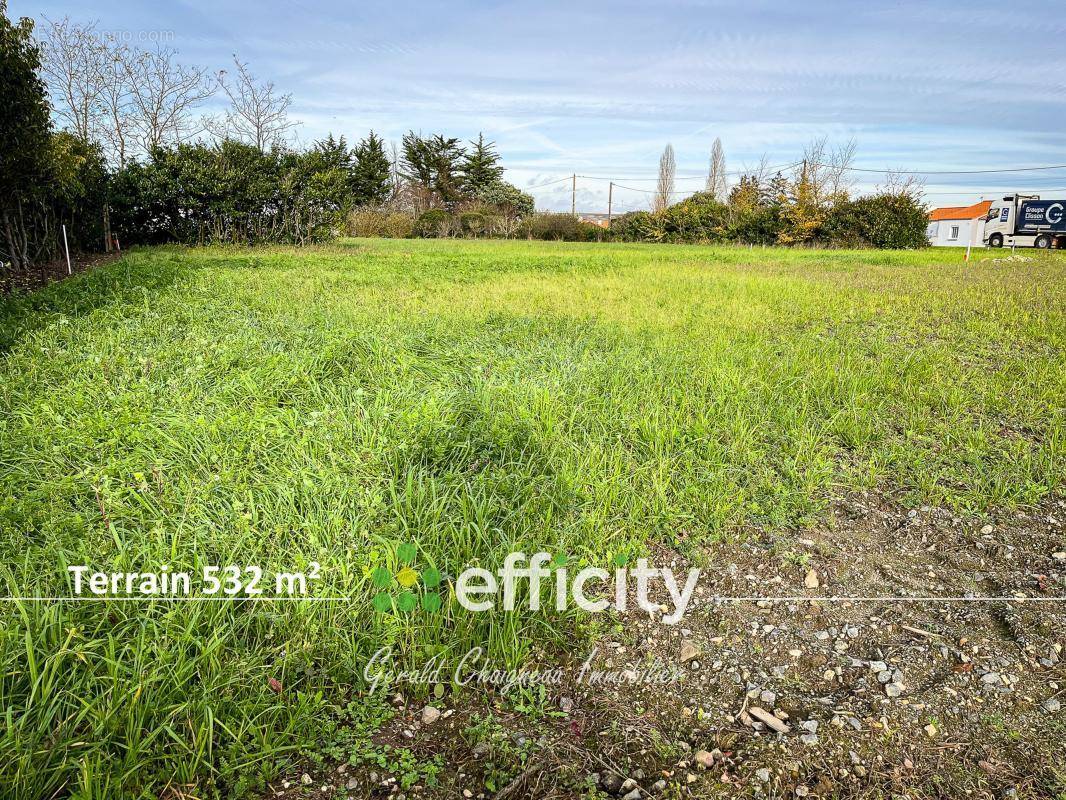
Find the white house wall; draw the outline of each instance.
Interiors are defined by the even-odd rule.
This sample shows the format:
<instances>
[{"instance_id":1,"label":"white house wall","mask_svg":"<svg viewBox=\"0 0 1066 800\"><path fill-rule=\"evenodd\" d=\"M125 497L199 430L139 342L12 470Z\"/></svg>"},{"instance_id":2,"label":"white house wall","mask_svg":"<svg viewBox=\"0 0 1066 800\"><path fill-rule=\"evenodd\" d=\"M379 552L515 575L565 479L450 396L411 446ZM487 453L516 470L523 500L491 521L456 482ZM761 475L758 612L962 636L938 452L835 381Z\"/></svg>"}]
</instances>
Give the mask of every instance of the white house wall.
<instances>
[{"instance_id":1,"label":"white house wall","mask_svg":"<svg viewBox=\"0 0 1066 800\"><path fill-rule=\"evenodd\" d=\"M932 246L953 247L965 247L969 244L981 247L984 233L984 218L974 220L941 220L930 223L927 229L927 236ZM952 237L952 230L955 226L959 229L956 237Z\"/></svg>"}]
</instances>

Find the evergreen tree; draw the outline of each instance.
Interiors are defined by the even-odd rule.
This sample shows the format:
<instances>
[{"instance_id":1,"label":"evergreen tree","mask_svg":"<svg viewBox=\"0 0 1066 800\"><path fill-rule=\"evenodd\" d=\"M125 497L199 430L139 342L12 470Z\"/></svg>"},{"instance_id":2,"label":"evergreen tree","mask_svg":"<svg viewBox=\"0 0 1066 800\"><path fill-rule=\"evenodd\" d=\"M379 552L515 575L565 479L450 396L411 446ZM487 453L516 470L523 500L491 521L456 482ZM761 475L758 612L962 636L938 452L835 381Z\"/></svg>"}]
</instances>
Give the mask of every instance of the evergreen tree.
<instances>
[{"instance_id":1,"label":"evergreen tree","mask_svg":"<svg viewBox=\"0 0 1066 800\"><path fill-rule=\"evenodd\" d=\"M353 169L353 158L343 135L336 140L331 133L325 139L315 142L314 150L318 155L319 164L325 169L339 169L349 172Z\"/></svg>"},{"instance_id":2,"label":"evergreen tree","mask_svg":"<svg viewBox=\"0 0 1066 800\"><path fill-rule=\"evenodd\" d=\"M500 156L494 148L495 142L485 142L483 134L479 133L479 140L470 142L472 149L467 151L464 156L462 166L463 185L466 192L474 195L500 181L504 172L503 167L499 166Z\"/></svg>"},{"instance_id":3,"label":"evergreen tree","mask_svg":"<svg viewBox=\"0 0 1066 800\"><path fill-rule=\"evenodd\" d=\"M7 0L0 0L0 108L3 114L3 123L0 127L0 226L3 230L3 246L0 250L0 261L10 262L16 270L26 270L33 258L33 244L25 222L31 204L48 181L51 146L49 108L44 84L38 76L40 65L39 50L32 36L33 21L23 17L16 25L7 17Z\"/></svg>"},{"instance_id":4,"label":"evergreen tree","mask_svg":"<svg viewBox=\"0 0 1066 800\"><path fill-rule=\"evenodd\" d=\"M355 160L353 171L353 191L357 205L379 205L389 199L392 189L390 178L391 164L386 152L383 140L372 131L354 150Z\"/></svg>"},{"instance_id":5,"label":"evergreen tree","mask_svg":"<svg viewBox=\"0 0 1066 800\"><path fill-rule=\"evenodd\" d=\"M446 138L439 134L425 139L412 131L405 135L402 140L403 156L402 175L428 195L427 200L435 198L445 203L453 202L462 198L461 174L460 169L464 154L457 138Z\"/></svg>"}]
</instances>

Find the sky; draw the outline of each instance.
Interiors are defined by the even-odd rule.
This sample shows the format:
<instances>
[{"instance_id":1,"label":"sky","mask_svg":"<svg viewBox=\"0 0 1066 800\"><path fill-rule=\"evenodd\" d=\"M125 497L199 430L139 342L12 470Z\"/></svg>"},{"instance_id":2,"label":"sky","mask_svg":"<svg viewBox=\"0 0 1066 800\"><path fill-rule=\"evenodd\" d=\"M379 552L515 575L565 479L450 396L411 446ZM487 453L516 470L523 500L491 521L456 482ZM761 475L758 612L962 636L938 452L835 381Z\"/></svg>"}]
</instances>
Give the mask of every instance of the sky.
<instances>
[{"instance_id":1,"label":"sky","mask_svg":"<svg viewBox=\"0 0 1066 800\"><path fill-rule=\"evenodd\" d=\"M608 179L632 188L614 188L614 211L648 207L656 169L666 143L676 150L678 196L700 189L714 137L722 138L729 171L755 166L764 156L770 165L794 163L812 138L826 136L830 144L857 143L856 166L874 169L945 171L1066 164L1066 3L1060 0L937 2L860 0L660 0L588 4L556 2L389 2L194 0L85 2L76 0L10 0L10 15L98 21L99 28L148 47L161 40L184 60L218 70L237 54L257 74L293 96L291 116L302 122L296 136L305 144L330 132L356 141L372 129L392 141L408 130L495 141L507 168L506 178L535 196L539 208L570 209L572 173L577 173L578 211L606 212ZM1066 169L1008 174L924 176L927 202L934 206L967 203L1011 189L1066 193ZM880 176L855 172L855 191L871 191Z\"/></svg>"}]
</instances>

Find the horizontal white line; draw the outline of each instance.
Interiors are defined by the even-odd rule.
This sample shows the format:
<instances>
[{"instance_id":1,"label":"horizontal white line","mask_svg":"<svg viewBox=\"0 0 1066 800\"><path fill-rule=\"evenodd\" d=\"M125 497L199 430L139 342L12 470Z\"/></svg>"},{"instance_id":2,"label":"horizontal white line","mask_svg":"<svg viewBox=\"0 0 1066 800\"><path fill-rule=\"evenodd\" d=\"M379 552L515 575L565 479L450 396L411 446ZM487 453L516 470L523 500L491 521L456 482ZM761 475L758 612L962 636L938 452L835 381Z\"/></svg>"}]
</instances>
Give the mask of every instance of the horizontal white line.
<instances>
[{"instance_id":1,"label":"horizontal white line","mask_svg":"<svg viewBox=\"0 0 1066 800\"><path fill-rule=\"evenodd\" d=\"M711 596L709 601L756 602L761 601L784 602L818 601L829 602L1066 602L1066 597L993 596L979 597L954 596L801 596ZM0 602L115 601L187 601L232 602L249 600L268 601L333 601L354 603L367 601L363 598L332 596L160 596L97 596L82 596L0 597Z\"/></svg>"}]
</instances>

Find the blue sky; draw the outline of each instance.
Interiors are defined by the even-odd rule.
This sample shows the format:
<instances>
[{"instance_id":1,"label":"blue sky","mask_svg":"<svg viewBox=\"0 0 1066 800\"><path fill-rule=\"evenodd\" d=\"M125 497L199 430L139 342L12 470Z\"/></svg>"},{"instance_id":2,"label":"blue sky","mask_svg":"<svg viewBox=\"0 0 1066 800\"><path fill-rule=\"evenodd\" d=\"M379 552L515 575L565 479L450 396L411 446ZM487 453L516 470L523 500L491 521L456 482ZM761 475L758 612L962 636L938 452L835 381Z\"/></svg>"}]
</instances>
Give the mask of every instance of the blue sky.
<instances>
[{"instance_id":1,"label":"blue sky","mask_svg":"<svg viewBox=\"0 0 1066 800\"><path fill-rule=\"evenodd\" d=\"M292 115L303 122L298 135L305 142L331 131L357 140L370 129L396 141L408 129L472 138L481 130L498 144L513 182L525 188L575 173L619 178L628 186L651 188L661 148L672 142L680 176L703 175L713 138L721 136L730 170L753 165L765 154L771 164L794 162L809 139L824 135L832 142L857 141L857 166L941 170L1066 163L1066 10L1063 0L932 2L868 0L863 2L753 0L624 2L611 4L475 2L424 3L246 2L236 0L84 3L72 0L11 1L11 15L70 17L138 37L160 34L188 60L218 70L235 53L293 97ZM936 206L968 202L1010 187L1066 190L1066 169L1040 174L926 177L927 200ZM606 211L606 181L578 181L578 210ZM565 182L532 190L541 207L570 208L570 185ZM650 195L616 189L616 208L645 208ZM699 178L677 181L679 191L700 189ZM856 188L871 188L877 178L865 175Z\"/></svg>"}]
</instances>

